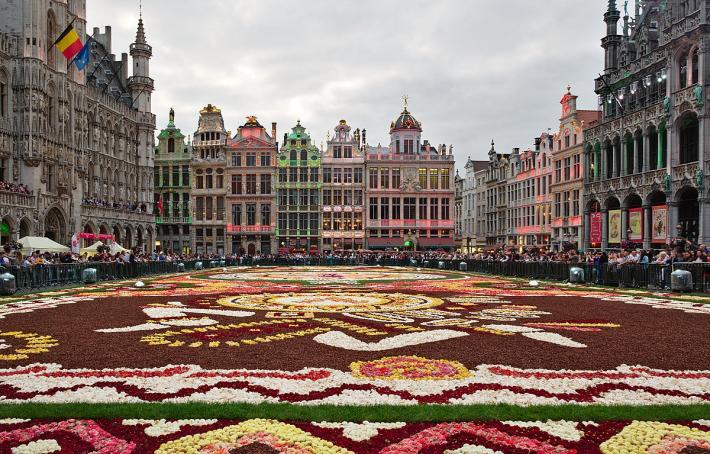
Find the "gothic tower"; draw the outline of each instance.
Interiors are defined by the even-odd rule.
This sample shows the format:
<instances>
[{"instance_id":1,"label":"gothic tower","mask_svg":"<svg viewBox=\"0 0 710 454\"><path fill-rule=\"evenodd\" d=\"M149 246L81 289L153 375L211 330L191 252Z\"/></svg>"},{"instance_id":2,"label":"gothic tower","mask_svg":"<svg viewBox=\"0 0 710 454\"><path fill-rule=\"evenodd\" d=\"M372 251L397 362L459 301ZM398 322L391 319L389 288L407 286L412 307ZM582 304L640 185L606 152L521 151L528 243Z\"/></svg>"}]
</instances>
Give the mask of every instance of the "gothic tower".
<instances>
[{"instance_id":1,"label":"gothic tower","mask_svg":"<svg viewBox=\"0 0 710 454\"><path fill-rule=\"evenodd\" d=\"M604 20L607 25L607 34L602 40L602 46L605 51L605 74L607 74L619 67L619 49L622 39L622 38L618 33L618 21L620 20L621 14L616 5L616 0L609 0L608 9L604 16Z\"/></svg>"}]
</instances>

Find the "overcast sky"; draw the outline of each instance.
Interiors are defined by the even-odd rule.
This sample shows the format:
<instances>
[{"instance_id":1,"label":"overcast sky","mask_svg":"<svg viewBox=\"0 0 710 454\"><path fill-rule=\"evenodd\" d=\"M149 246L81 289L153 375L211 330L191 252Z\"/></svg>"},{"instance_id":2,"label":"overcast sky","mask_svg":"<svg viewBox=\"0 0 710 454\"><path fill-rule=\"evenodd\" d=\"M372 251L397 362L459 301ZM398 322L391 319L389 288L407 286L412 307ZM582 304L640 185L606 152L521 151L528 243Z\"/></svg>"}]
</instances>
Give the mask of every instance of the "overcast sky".
<instances>
[{"instance_id":1,"label":"overcast sky","mask_svg":"<svg viewBox=\"0 0 710 454\"><path fill-rule=\"evenodd\" d=\"M603 68L603 52L599 45L604 31L603 16L608 0L454 0L422 1L365 0L342 2L327 0L290 1L262 0L143 0L143 11L147 40L153 47L150 76L156 80L152 111L157 114L158 130L165 126L170 106L175 108L177 126L191 135L196 128L199 108L211 102L222 109L227 129L234 131L252 113L266 126L278 121L278 138L300 118L318 145L342 118L354 128L367 128L369 144L388 143L388 126L402 109L402 95L408 94L410 110L423 125L424 137L434 144L453 144L459 170L468 156L485 160L492 137L499 151L530 147L533 138L549 128L558 129L559 102L568 83L579 97L579 108L596 109L593 80ZM120 56L134 39L138 15L138 1L87 0L88 26L113 25L113 52Z\"/></svg>"}]
</instances>

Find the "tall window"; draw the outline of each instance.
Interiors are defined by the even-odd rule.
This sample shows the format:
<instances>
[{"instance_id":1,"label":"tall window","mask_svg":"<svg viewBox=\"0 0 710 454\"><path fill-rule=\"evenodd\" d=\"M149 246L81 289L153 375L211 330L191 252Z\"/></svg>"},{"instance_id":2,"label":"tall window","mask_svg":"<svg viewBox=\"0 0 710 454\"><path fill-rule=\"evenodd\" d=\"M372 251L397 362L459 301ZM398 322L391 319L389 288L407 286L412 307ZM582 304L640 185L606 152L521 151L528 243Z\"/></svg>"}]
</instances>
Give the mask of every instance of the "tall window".
<instances>
[{"instance_id":1,"label":"tall window","mask_svg":"<svg viewBox=\"0 0 710 454\"><path fill-rule=\"evenodd\" d=\"M238 226L242 225L242 205L240 204L235 204L233 205L232 206L232 225Z\"/></svg>"},{"instance_id":2,"label":"tall window","mask_svg":"<svg viewBox=\"0 0 710 454\"><path fill-rule=\"evenodd\" d=\"M389 189L389 169L387 168L383 168L381 169L380 170L380 188L383 189Z\"/></svg>"},{"instance_id":3,"label":"tall window","mask_svg":"<svg viewBox=\"0 0 710 454\"><path fill-rule=\"evenodd\" d=\"M425 169L419 169L418 174L419 172L419 184L422 189L427 189L428 185L427 184L427 170Z\"/></svg>"},{"instance_id":4,"label":"tall window","mask_svg":"<svg viewBox=\"0 0 710 454\"><path fill-rule=\"evenodd\" d=\"M242 175L232 175L231 178L231 192L233 195L237 195L242 194Z\"/></svg>"},{"instance_id":5,"label":"tall window","mask_svg":"<svg viewBox=\"0 0 710 454\"><path fill-rule=\"evenodd\" d=\"M248 203L250 204L246 204L247 224L245 225L251 226L256 225L256 204L252 203Z\"/></svg>"},{"instance_id":6,"label":"tall window","mask_svg":"<svg viewBox=\"0 0 710 454\"><path fill-rule=\"evenodd\" d=\"M378 179L378 169L376 168L370 168L368 173L369 185L369 189L377 189Z\"/></svg>"},{"instance_id":7,"label":"tall window","mask_svg":"<svg viewBox=\"0 0 710 454\"><path fill-rule=\"evenodd\" d=\"M406 197L408 198L404 198L404 220L416 220L416 198Z\"/></svg>"},{"instance_id":8,"label":"tall window","mask_svg":"<svg viewBox=\"0 0 710 454\"><path fill-rule=\"evenodd\" d=\"M8 102L8 78L4 72L0 71L0 118L5 118L8 114L9 109ZM93 135L90 132L89 136Z\"/></svg>"},{"instance_id":9,"label":"tall window","mask_svg":"<svg viewBox=\"0 0 710 454\"><path fill-rule=\"evenodd\" d=\"M256 175L254 174L248 174L246 177L246 194L250 194L251 195L256 194L256 186L257 188L256 179Z\"/></svg>"},{"instance_id":10,"label":"tall window","mask_svg":"<svg viewBox=\"0 0 710 454\"><path fill-rule=\"evenodd\" d=\"M395 189L399 189L401 186L401 170L398 168L395 168L391 169L392 188Z\"/></svg>"},{"instance_id":11,"label":"tall window","mask_svg":"<svg viewBox=\"0 0 710 454\"><path fill-rule=\"evenodd\" d=\"M446 198L442 198L441 203L441 220L450 220L450 199Z\"/></svg>"},{"instance_id":12,"label":"tall window","mask_svg":"<svg viewBox=\"0 0 710 454\"><path fill-rule=\"evenodd\" d=\"M263 194L271 194L271 175L269 174L263 174L261 175L260 186L260 193Z\"/></svg>"},{"instance_id":13,"label":"tall window","mask_svg":"<svg viewBox=\"0 0 710 454\"><path fill-rule=\"evenodd\" d=\"M441 189L450 189L450 173L449 169L441 169Z\"/></svg>"},{"instance_id":14,"label":"tall window","mask_svg":"<svg viewBox=\"0 0 710 454\"><path fill-rule=\"evenodd\" d=\"M380 218L383 220L388 220L390 219L389 212L389 198L381 198L380 209Z\"/></svg>"},{"instance_id":15,"label":"tall window","mask_svg":"<svg viewBox=\"0 0 710 454\"><path fill-rule=\"evenodd\" d=\"M430 189L439 189L439 170L437 169L429 169L430 181Z\"/></svg>"}]
</instances>

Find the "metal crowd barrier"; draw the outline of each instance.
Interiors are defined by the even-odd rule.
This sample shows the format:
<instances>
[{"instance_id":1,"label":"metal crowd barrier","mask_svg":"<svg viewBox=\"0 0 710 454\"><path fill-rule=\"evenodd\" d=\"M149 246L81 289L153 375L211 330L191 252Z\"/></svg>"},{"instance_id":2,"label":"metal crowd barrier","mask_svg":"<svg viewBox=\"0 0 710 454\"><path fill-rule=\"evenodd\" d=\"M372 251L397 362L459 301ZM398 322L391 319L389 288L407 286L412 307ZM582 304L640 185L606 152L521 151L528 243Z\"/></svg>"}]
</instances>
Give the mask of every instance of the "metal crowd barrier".
<instances>
[{"instance_id":1,"label":"metal crowd barrier","mask_svg":"<svg viewBox=\"0 0 710 454\"><path fill-rule=\"evenodd\" d=\"M195 271L197 263L202 263L204 267L243 266L383 266L414 267L458 271L464 261L467 272L473 273L540 280L565 281L569 279L571 268L575 267L583 269L584 283L627 288L656 289L666 289L670 287L670 275L676 269L688 270L693 276L693 291L710 292L710 263L676 263L671 266L652 264L628 264L624 265L550 262L541 262L470 260L452 260L400 258L378 258L362 256L358 257L310 257L230 258L218 260L190 260L179 262L158 261L129 263L105 262L41 265L30 268L18 267L0 268L0 272L9 272L15 276L18 290L29 290L81 284L84 270L88 268L96 268L98 281L132 279L154 275L178 272L178 263L184 264L184 271Z\"/></svg>"}]
</instances>

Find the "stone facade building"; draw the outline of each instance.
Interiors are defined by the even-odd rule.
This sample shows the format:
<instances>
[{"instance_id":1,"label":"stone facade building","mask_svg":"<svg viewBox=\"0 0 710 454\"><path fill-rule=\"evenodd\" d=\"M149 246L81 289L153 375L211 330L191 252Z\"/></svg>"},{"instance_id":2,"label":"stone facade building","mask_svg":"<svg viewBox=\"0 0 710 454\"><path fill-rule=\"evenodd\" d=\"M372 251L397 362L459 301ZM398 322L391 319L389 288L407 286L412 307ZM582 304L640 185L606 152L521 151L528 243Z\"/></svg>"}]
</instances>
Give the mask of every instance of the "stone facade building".
<instances>
[{"instance_id":1,"label":"stone facade building","mask_svg":"<svg viewBox=\"0 0 710 454\"><path fill-rule=\"evenodd\" d=\"M454 249L454 159L451 148L442 145L438 147L431 146L428 141L421 141L422 126L407 109L407 105L397 119L390 124L390 147L368 147L366 156L367 214L366 224L368 249Z\"/></svg>"},{"instance_id":2,"label":"stone facade building","mask_svg":"<svg viewBox=\"0 0 710 454\"><path fill-rule=\"evenodd\" d=\"M226 155L226 145L228 136L220 109L208 103L200 112L198 128L194 135L193 141L191 169L193 176L193 184L191 194L193 213L193 223L191 243L195 253L204 254L225 254L225 232L227 225L225 213L225 200L227 193L227 186L225 181Z\"/></svg>"},{"instance_id":3,"label":"stone facade building","mask_svg":"<svg viewBox=\"0 0 710 454\"><path fill-rule=\"evenodd\" d=\"M276 141L276 123L272 123L271 136L257 120L257 116L249 116L246 123L238 128L237 134L227 142L227 166L225 176L228 185L227 196L228 219L226 232L228 236L228 252L249 255L275 253L277 249L276 238L276 207L273 186L275 176L278 145Z\"/></svg>"},{"instance_id":4,"label":"stone facade building","mask_svg":"<svg viewBox=\"0 0 710 454\"><path fill-rule=\"evenodd\" d=\"M89 65L83 72L68 64L53 43L75 16L74 26L82 37L86 37L86 6L84 1L31 0L0 5L0 182L26 186L28 194L0 191L0 222L3 242L29 235L48 237L67 245L73 234L81 232L113 234L117 241L127 247L153 248L155 239L153 205L153 162L155 117L151 112L151 95L154 85L148 70L153 48L146 41L142 17L139 21L135 42L130 45L132 76L128 75L128 54L116 62L112 52L110 26L103 34L96 30L91 46Z\"/></svg>"},{"instance_id":5,"label":"stone facade building","mask_svg":"<svg viewBox=\"0 0 710 454\"><path fill-rule=\"evenodd\" d=\"M559 128L552 138L553 178L551 188L553 201L552 212L552 248L559 251L566 247L578 249L584 244L583 213L584 176L585 170L583 163L584 159L583 143L584 139L584 130L591 124L599 120L600 112L596 110L577 110L577 97L571 93L571 86L567 90L560 102L562 107Z\"/></svg>"},{"instance_id":6,"label":"stone facade building","mask_svg":"<svg viewBox=\"0 0 710 454\"><path fill-rule=\"evenodd\" d=\"M171 108L167 127L159 133L155 156L154 178L155 188L154 198L156 209L156 225L157 237L156 246L165 251L173 251L177 253L189 253L191 249L190 241L192 220L191 197L191 175L190 168L192 157L192 143L186 143L184 134L175 125L175 113Z\"/></svg>"},{"instance_id":7,"label":"stone facade building","mask_svg":"<svg viewBox=\"0 0 710 454\"><path fill-rule=\"evenodd\" d=\"M585 132L585 166L588 170L585 179L585 245L592 248L613 249L630 242L648 248L661 246L679 235L701 243L710 242L710 210L708 206L707 183L710 136L708 85L710 78L708 67L710 52L710 1L700 0L670 2L651 0L637 2L633 16L624 10L623 27L618 30L622 14L612 0L604 17L608 32L602 40L605 56L604 73L594 82L603 112L603 118Z\"/></svg>"},{"instance_id":8,"label":"stone facade building","mask_svg":"<svg viewBox=\"0 0 710 454\"><path fill-rule=\"evenodd\" d=\"M290 134L286 134L277 160L278 178L276 185L278 213L277 236L280 249L285 248L292 251L315 252L322 250L321 236L322 216L322 190L321 167L322 156L320 150L313 144L310 136L299 121Z\"/></svg>"},{"instance_id":9,"label":"stone facade building","mask_svg":"<svg viewBox=\"0 0 710 454\"><path fill-rule=\"evenodd\" d=\"M470 253L479 248L485 246L485 211L482 206L485 204L485 192L481 190L485 185L485 173L488 165L488 161L474 161L469 158L465 166L465 172L463 180L462 199L462 205L460 217L462 236L462 244L461 248L463 252Z\"/></svg>"},{"instance_id":10,"label":"stone facade building","mask_svg":"<svg viewBox=\"0 0 710 454\"><path fill-rule=\"evenodd\" d=\"M323 154L322 166L323 180L323 249L327 251L340 250L354 250L363 249L365 236L364 223L364 198L365 186L364 182L365 162L360 129L351 134L351 128L344 119L334 128L335 135L327 140L327 148ZM361 135L365 136L367 132L363 131Z\"/></svg>"}]
</instances>

